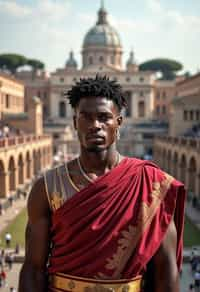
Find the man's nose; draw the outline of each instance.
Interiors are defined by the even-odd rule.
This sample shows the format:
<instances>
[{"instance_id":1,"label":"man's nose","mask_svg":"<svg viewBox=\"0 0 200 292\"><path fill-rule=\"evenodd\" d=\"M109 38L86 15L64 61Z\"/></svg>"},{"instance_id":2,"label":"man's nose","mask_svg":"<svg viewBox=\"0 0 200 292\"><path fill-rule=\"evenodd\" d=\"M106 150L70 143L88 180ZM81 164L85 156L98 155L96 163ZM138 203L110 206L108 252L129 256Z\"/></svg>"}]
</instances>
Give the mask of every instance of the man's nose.
<instances>
[{"instance_id":1,"label":"man's nose","mask_svg":"<svg viewBox=\"0 0 200 292\"><path fill-rule=\"evenodd\" d=\"M91 121L90 126L91 128L96 129L100 129L101 127L101 123L100 122L97 118L93 118Z\"/></svg>"}]
</instances>

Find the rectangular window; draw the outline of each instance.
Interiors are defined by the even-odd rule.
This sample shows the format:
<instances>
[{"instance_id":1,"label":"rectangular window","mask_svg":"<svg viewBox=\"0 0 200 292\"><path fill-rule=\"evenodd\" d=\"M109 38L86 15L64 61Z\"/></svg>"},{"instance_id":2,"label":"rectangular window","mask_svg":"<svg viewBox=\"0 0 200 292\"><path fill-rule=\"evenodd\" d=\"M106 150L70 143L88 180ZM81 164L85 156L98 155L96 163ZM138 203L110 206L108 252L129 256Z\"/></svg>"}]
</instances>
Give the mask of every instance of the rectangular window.
<instances>
[{"instance_id":1,"label":"rectangular window","mask_svg":"<svg viewBox=\"0 0 200 292\"><path fill-rule=\"evenodd\" d=\"M194 117L193 116L193 111L191 109L190 114L190 119L192 122Z\"/></svg>"},{"instance_id":2,"label":"rectangular window","mask_svg":"<svg viewBox=\"0 0 200 292\"><path fill-rule=\"evenodd\" d=\"M158 117L160 114L160 106L158 104L156 107L156 113Z\"/></svg>"},{"instance_id":3,"label":"rectangular window","mask_svg":"<svg viewBox=\"0 0 200 292\"><path fill-rule=\"evenodd\" d=\"M5 104L6 108L9 108L9 105L10 99L8 94L6 94L5 98L6 96Z\"/></svg>"},{"instance_id":4,"label":"rectangular window","mask_svg":"<svg viewBox=\"0 0 200 292\"><path fill-rule=\"evenodd\" d=\"M183 116L183 120L186 121L188 120L188 112L185 110L184 109Z\"/></svg>"},{"instance_id":5,"label":"rectangular window","mask_svg":"<svg viewBox=\"0 0 200 292\"><path fill-rule=\"evenodd\" d=\"M200 113L198 109L196 112L196 120L199 121L200 117Z\"/></svg>"}]
</instances>

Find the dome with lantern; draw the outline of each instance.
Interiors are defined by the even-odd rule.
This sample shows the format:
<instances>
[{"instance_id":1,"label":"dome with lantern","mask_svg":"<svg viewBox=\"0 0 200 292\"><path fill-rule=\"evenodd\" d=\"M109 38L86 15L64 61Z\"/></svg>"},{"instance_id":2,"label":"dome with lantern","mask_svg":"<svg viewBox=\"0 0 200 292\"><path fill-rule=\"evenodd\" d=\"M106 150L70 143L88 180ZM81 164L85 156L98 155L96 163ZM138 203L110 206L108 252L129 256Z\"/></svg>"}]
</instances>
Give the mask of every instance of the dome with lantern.
<instances>
[{"instance_id":1,"label":"dome with lantern","mask_svg":"<svg viewBox=\"0 0 200 292\"><path fill-rule=\"evenodd\" d=\"M83 44L83 52L82 50L83 58L83 67L94 65L110 65L114 67L121 67L122 44L121 43L120 37L118 33L109 23L107 17L107 12L104 7L103 1L102 0L101 7L98 12L98 19L95 26L92 27L87 33L84 39Z\"/></svg>"}]
</instances>

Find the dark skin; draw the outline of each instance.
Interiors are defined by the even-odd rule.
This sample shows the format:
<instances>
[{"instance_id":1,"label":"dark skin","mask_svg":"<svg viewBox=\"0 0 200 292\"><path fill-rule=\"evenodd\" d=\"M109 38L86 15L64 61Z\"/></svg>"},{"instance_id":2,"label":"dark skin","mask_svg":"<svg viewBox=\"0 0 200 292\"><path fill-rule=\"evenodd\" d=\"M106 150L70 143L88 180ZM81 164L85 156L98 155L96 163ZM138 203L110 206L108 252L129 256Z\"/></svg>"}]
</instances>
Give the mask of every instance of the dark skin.
<instances>
[{"instance_id":1,"label":"dark skin","mask_svg":"<svg viewBox=\"0 0 200 292\"><path fill-rule=\"evenodd\" d=\"M109 171L114 167L118 161L118 155L115 145L117 137L117 130L123 121L118 108L114 102L105 98L88 97L81 99L75 110L74 125L79 137L81 149L80 160L84 170L91 179L95 179ZM19 292L43 292L47 291L47 279L45 271L49 253L50 225L50 209L44 185L44 181L41 177L33 187L28 200L28 223L26 231L26 250L25 261L20 274ZM179 292L179 276L176 263L176 249L177 235L173 219L159 249L152 259L153 269L153 273L151 277L151 281L154 287L152 291L157 292ZM90 183L81 174L76 160L72 160L68 165L70 176L80 190Z\"/></svg>"}]
</instances>

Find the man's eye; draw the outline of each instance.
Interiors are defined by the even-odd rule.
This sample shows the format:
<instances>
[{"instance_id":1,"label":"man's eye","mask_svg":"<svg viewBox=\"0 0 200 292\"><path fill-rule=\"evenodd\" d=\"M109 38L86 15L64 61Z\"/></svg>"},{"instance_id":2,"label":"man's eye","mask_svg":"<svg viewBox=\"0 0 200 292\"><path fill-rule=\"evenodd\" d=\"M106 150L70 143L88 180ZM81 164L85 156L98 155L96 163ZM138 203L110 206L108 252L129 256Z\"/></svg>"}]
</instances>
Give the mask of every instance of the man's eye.
<instances>
[{"instance_id":1,"label":"man's eye","mask_svg":"<svg viewBox=\"0 0 200 292\"><path fill-rule=\"evenodd\" d=\"M98 118L100 121L108 121L110 118L110 116L106 115L99 115Z\"/></svg>"}]
</instances>

